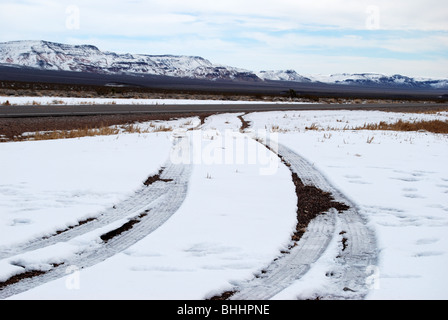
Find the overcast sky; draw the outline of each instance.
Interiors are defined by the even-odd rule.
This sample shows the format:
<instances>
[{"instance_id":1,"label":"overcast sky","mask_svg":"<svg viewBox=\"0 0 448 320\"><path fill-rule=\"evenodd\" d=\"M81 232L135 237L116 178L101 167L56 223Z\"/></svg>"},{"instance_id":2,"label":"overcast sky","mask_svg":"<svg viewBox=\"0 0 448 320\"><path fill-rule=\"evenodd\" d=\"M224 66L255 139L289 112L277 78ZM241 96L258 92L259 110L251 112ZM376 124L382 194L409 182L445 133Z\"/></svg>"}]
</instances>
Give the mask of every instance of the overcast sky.
<instances>
[{"instance_id":1,"label":"overcast sky","mask_svg":"<svg viewBox=\"0 0 448 320\"><path fill-rule=\"evenodd\" d=\"M127 1L81 0L0 0L0 42L16 40L43 40L73 44L93 44L101 50L125 53L193 55L204 57L212 62L257 71L264 70L293 69L302 74L320 74L373 72L427 77L448 78L448 3L443 0L276 0L234 0L216 1L194 0L133 0Z\"/></svg>"}]
</instances>

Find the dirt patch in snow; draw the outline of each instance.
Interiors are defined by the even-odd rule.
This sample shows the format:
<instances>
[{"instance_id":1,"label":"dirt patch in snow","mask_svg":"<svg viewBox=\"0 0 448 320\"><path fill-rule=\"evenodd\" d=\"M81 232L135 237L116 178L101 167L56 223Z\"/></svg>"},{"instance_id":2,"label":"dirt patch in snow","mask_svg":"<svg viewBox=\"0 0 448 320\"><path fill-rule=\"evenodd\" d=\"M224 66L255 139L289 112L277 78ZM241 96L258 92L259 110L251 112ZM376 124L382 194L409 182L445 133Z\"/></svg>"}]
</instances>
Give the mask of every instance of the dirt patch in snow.
<instances>
[{"instance_id":1,"label":"dirt patch in snow","mask_svg":"<svg viewBox=\"0 0 448 320\"><path fill-rule=\"evenodd\" d=\"M296 189L297 199L297 216L298 222L294 233L292 239L294 242L299 240L305 232L310 221L320 214L326 213L329 209L334 208L339 212L342 212L350 208L345 204L335 201L332 195L313 186L305 186L297 174L293 172L292 177Z\"/></svg>"},{"instance_id":2,"label":"dirt patch in snow","mask_svg":"<svg viewBox=\"0 0 448 320\"><path fill-rule=\"evenodd\" d=\"M0 290L1 290L5 287L11 285L20 281L42 275L46 273L45 271L35 270L31 270L33 271L29 271L18 274L13 276L9 278L5 281L4 282L0 282Z\"/></svg>"},{"instance_id":3,"label":"dirt patch in snow","mask_svg":"<svg viewBox=\"0 0 448 320\"><path fill-rule=\"evenodd\" d=\"M240 119L241 123L240 132L243 133L244 133L246 129L250 127L250 122L249 122L244 119L244 115L239 115L238 118Z\"/></svg>"},{"instance_id":4,"label":"dirt patch in snow","mask_svg":"<svg viewBox=\"0 0 448 320\"><path fill-rule=\"evenodd\" d=\"M147 178L145 182L144 183L145 186L148 186L156 182L156 181L169 182L174 181L171 179L165 179L161 178L161 174L164 172L162 171L166 168L161 168L158 173Z\"/></svg>"},{"instance_id":5,"label":"dirt patch in snow","mask_svg":"<svg viewBox=\"0 0 448 320\"><path fill-rule=\"evenodd\" d=\"M39 270L29 270L12 276L6 280L2 282L0 282L0 291L4 289L6 287L10 285L12 285L26 279L28 279L40 276L47 273L49 271ZM64 264L63 262L61 263L55 263L51 264L52 268L56 268ZM17 266L21 267L25 269L25 266L17 264Z\"/></svg>"},{"instance_id":6,"label":"dirt patch in snow","mask_svg":"<svg viewBox=\"0 0 448 320\"><path fill-rule=\"evenodd\" d=\"M142 218L146 216L148 211L144 211L146 212L139 215L139 216L132 219L127 222L121 226L102 235L99 237L105 242L107 242L113 238L129 230L136 224L140 222Z\"/></svg>"},{"instance_id":7,"label":"dirt patch in snow","mask_svg":"<svg viewBox=\"0 0 448 320\"><path fill-rule=\"evenodd\" d=\"M66 232L72 229L80 226L90 222L93 221L98 220L95 218L88 218L78 222L78 224L71 226L70 226L65 229L56 231L55 233L49 236L42 237L44 238L42 239L47 239L53 236L58 235L62 233Z\"/></svg>"}]
</instances>

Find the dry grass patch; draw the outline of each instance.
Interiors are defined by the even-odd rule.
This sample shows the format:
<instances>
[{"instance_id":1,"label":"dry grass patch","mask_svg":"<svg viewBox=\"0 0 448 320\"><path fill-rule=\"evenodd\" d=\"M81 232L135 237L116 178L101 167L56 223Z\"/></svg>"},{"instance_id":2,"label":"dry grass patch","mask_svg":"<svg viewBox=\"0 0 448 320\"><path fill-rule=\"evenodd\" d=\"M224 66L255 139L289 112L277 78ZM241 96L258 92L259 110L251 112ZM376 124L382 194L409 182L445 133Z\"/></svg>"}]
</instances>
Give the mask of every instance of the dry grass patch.
<instances>
[{"instance_id":1,"label":"dry grass patch","mask_svg":"<svg viewBox=\"0 0 448 320\"><path fill-rule=\"evenodd\" d=\"M173 131L173 128L169 126L163 125L156 125L152 123L150 125L151 130L149 131L154 132L169 132Z\"/></svg>"},{"instance_id":2,"label":"dry grass patch","mask_svg":"<svg viewBox=\"0 0 448 320\"><path fill-rule=\"evenodd\" d=\"M127 125L123 125L119 126L119 129L121 129L121 132L128 133L136 133L140 134L144 133L148 133L151 131L148 129L143 129L138 126L139 125L131 124L125 124Z\"/></svg>"},{"instance_id":3,"label":"dry grass patch","mask_svg":"<svg viewBox=\"0 0 448 320\"><path fill-rule=\"evenodd\" d=\"M448 107L438 107L434 106L434 107L417 110L413 108L413 109L406 110L408 109L400 110L400 112L407 113L425 114L436 115L440 115L443 113L448 112ZM396 112L393 110L388 110L391 112ZM429 106L424 106L427 107Z\"/></svg>"},{"instance_id":4,"label":"dry grass patch","mask_svg":"<svg viewBox=\"0 0 448 320\"><path fill-rule=\"evenodd\" d=\"M313 122L310 126L306 126L305 129L306 130L319 131L320 129L317 123Z\"/></svg>"},{"instance_id":5,"label":"dry grass patch","mask_svg":"<svg viewBox=\"0 0 448 320\"><path fill-rule=\"evenodd\" d=\"M24 137L25 140L44 140L65 139L86 137L93 136L116 135L122 133L148 133L150 130L143 130L137 126L132 124L125 124L127 125L111 126L100 126L91 128L87 127L79 129L65 130L60 130L41 132L34 132L29 134Z\"/></svg>"},{"instance_id":6,"label":"dry grass patch","mask_svg":"<svg viewBox=\"0 0 448 320\"><path fill-rule=\"evenodd\" d=\"M400 119L394 123L387 123L383 121L376 124L364 124L364 126L360 127L351 128L351 130L378 130L401 131L425 131L435 133L448 133L448 122L439 120L425 120L409 122Z\"/></svg>"},{"instance_id":7,"label":"dry grass patch","mask_svg":"<svg viewBox=\"0 0 448 320\"><path fill-rule=\"evenodd\" d=\"M120 133L120 129L111 127L101 127L99 128L89 128L69 130L62 130L47 132L37 132L27 136L28 140L44 140L65 139L76 138L92 136L105 135L114 135Z\"/></svg>"},{"instance_id":8,"label":"dry grass patch","mask_svg":"<svg viewBox=\"0 0 448 320\"><path fill-rule=\"evenodd\" d=\"M117 135L123 133L136 133L140 134L154 132L169 132L173 130L173 128L168 126L162 125L158 125L158 126L151 124L149 129L141 129L138 125L132 124L125 124L123 125L111 126L107 126L101 125L97 127L87 127L78 129L66 130L61 130L38 132L33 132L21 137L16 137L15 141L26 140L48 140L63 139L78 138L85 137L94 136Z\"/></svg>"}]
</instances>

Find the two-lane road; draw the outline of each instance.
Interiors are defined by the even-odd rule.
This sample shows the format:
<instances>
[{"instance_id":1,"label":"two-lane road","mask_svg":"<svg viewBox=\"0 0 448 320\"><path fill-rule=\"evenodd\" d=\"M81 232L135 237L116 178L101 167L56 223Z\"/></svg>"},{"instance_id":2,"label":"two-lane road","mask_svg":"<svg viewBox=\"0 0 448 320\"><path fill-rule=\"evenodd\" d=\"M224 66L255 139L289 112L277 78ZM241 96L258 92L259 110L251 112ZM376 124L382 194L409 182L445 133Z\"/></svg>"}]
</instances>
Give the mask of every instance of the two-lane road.
<instances>
[{"instance_id":1,"label":"two-lane road","mask_svg":"<svg viewBox=\"0 0 448 320\"><path fill-rule=\"evenodd\" d=\"M444 109L448 109L448 104L403 103L385 104L316 104L262 103L245 103L237 104L233 103L213 104L193 104L147 105L122 105L118 104L74 105L24 105L0 106L0 117L7 118L59 116L79 116L100 115L123 114L162 114L171 113L175 114L240 112L278 111L295 110L299 111L304 110L371 110L406 111L424 111Z\"/></svg>"}]
</instances>

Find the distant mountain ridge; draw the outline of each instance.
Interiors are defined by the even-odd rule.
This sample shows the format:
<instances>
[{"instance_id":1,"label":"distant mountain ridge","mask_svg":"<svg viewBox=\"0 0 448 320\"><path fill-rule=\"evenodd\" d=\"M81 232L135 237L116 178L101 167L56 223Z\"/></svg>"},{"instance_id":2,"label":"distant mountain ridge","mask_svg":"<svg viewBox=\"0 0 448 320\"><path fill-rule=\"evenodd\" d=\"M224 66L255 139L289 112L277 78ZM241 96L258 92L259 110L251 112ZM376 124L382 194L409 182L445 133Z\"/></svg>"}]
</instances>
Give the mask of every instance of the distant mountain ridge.
<instances>
[{"instance_id":1,"label":"distant mountain ridge","mask_svg":"<svg viewBox=\"0 0 448 320\"><path fill-rule=\"evenodd\" d=\"M45 41L15 41L11 42L0 43L0 63L4 64L17 65L47 70L56 70L110 74L124 73L131 74L146 74L205 79L254 80L261 80L249 71L241 69L213 64L209 61L201 57L191 56L159 55L127 54L119 54L112 52L102 52L97 47L90 45L69 45Z\"/></svg>"},{"instance_id":2,"label":"distant mountain ridge","mask_svg":"<svg viewBox=\"0 0 448 320\"><path fill-rule=\"evenodd\" d=\"M364 86L387 87L425 88L433 88L435 89L448 88L448 79L437 80L435 79L420 79L399 75L386 76L386 75L374 73L360 73L352 74L346 73L326 75L312 75L304 76L299 74L293 70L279 70L275 71L262 71L257 73L257 75L264 80L279 81L293 81L305 83L318 83L349 85Z\"/></svg>"},{"instance_id":3,"label":"distant mountain ridge","mask_svg":"<svg viewBox=\"0 0 448 320\"><path fill-rule=\"evenodd\" d=\"M288 81L306 83L320 83L363 86L416 88L441 89L448 88L448 79L439 80L433 79L420 79L399 75L388 76L380 74L371 73L322 75L318 76L303 76L292 70L276 70L255 72L239 68L215 64L204 58L196 56L129 54L120 54L100 51L95 45L71 45L39 40L40 41L15 41L0 43L0 64L35 68L43 70L54 70L97 73L102 74L147 74L196 79L250 81Z\"/></svg>"},{"instance_id":4,"label":"distant mountain ridge","mask_svg":"<svg viewBox=\"0 0 448 320\"><path fill-rule=\"evenodd\" d=\"M329 76L314 76L312 81L318 81L328 83L352 85L366 85L389 86L403 86L411 88L414 87L419 87L448 88L448 79L439 80L433 79L419 79L396 74L397 75L387 76L382 74L372 73L366 73L348 74L345 73L341 74L333 74Z\"/></svg>"}]
</instances>

